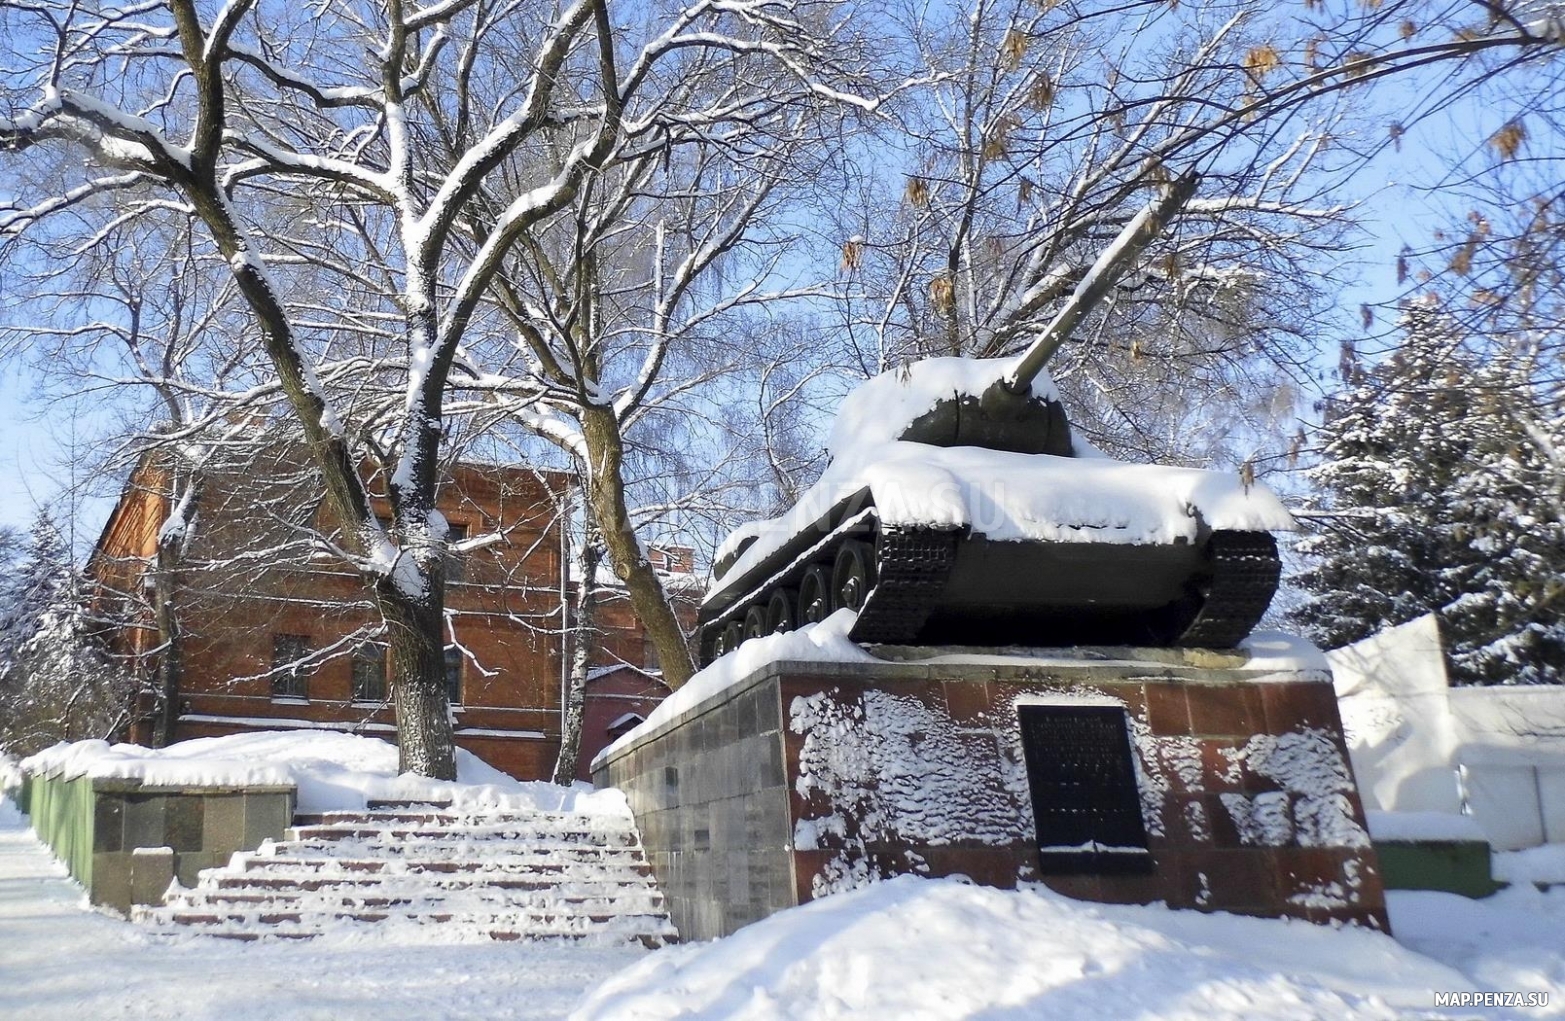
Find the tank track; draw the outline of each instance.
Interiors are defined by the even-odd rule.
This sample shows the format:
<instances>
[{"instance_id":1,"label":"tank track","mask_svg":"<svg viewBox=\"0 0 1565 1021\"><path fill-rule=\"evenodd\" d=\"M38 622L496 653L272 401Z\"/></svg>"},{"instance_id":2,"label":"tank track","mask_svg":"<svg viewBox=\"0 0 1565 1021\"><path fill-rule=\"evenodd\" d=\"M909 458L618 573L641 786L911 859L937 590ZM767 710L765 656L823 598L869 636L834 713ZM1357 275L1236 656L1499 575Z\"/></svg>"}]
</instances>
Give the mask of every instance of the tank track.
<instances>
[{"instance_id":1,"label":"tank track","mask_svg":"<svg viewBox=\"0 0 1565 1021\"><path fill-rule=\"evenodd\" d=\"M1268 532L1215 531L1209 541L1211 577L1203 587L1204 600L1199 611L1174 644L1189 648L1232 648L1248 635L1264 614L1279 583L1281 566L1274 537Z\"/></svg>"},{"instance_id":2,"label":"tank track","mask_svg":"<svg viewBox=\"0 0 1565 1021\"><path fill-rule=\"evenodd\" d=\"M962 531L914 527L889 527L881 526L878 547L877 581L848 637L863 643L898 644L914 641L935 606L946 581Z\"/></svg>"}]
</instances>

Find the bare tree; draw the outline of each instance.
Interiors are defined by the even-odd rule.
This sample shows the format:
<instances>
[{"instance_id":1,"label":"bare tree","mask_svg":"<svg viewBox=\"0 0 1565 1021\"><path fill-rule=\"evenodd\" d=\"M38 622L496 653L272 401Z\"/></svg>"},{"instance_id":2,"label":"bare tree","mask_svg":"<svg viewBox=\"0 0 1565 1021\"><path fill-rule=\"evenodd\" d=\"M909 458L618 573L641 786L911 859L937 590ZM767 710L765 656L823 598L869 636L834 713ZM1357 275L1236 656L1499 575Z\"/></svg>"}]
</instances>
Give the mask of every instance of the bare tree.
<instances>
[{"instance_id":1,"label":"bare tree","mask_svg":"<svg viewBox=\"0 0 1565 1021\"><path fill-rule=\"evenodd\" d=\"M515 261L539 249L549 224L574 215L576 198L613 168L655 164L676 141L722 143L730 128L785 134L796 107L847 100L829 42L841 25L829 3L716 3L648 8L640 26L615 26L605 0L578 0L559 9L463 0L416 8L397 0L305 10L256 0L233 0L205 16L191 0L170 0L123 9L47 3L0 5L8 35L7 116L0 120L0 146L49 171L10 217L13 225L63 237L174 205L198 222L253 317L269 370L319 473L333 516L345 526L339 554L361 572L387 628L403 768L432 776L454 776L452 738L442 679L444 521L435 510L448 381L495 295L504 306ZM573 373L599 473L609 472L620 447L614 404L635 404L656 378L663 359L654 354L625 396L590 388L591 374ZM626 526L610 490L596 489L611 557ZM517 378L515 390L541 400L558 390L545 368ZM532 69L504 92L486 96L474 84L500 70ZM372 479L384 488L394 513L388 529L372 513ZM512 322L546 322L555 309L511 306ZM615 565L637 590L635 562Z\"/></svg>"},{"instance_id":2,"label":"bare tree","mask_svg":"<svg viewBox=\"0 0 1565 1021\"><path fill-rule=\"evenodd\" d=\"M1051 367L1079 424L1099 445L1144 457L1246 460L1292 422L1297 388L1310 382L1319 342L1337 312L1334 267L1357 212L1335 194L1364 161L1355 133L1386 131L1373 82L1448 75L1467 80L1491 73L1487 55L1515 63L1540 60L1560 42L1557 22L1487 15L1479 5L1317 4L1268 16L1251 5L1136 3L1106 6L980 0L908 10L895 21L930 82L895 105L900 130L847 165L849 202L829 211L845 285L836 315L862 373L878 372L907 358L931 355L1002 355L1019 349L1142 201L1147 188L1191 168L1205 177L1200 195Z\"/></svg>"}]
</instances>

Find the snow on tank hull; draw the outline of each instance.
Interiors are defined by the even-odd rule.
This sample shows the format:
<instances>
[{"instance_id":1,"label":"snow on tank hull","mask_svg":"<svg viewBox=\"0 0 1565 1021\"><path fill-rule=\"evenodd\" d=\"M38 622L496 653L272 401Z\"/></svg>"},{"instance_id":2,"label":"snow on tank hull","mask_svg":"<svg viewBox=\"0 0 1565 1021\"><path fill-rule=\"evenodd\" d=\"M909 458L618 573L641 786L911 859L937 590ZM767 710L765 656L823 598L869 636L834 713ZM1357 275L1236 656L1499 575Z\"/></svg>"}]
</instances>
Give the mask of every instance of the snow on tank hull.
<instances>
[{"instance_id":1,"label":"snow on tank hull","mask_svg":"<svg viewBox=\"0 0 1565 1021\"><path fill-rule=\"evenodd\" d=\"M700 612L702 665L750 638L812 623L845 606L859 614L849 637L864 643L1059 646L1095 644L1226 648L1242 640L1263 615L1277 587L1280 566L1270 529L1292 527L1287 513L1268 491L1215 472L1122 463L1098 456L1076 457L905 442L873 443L870 456L840 460L788 515L743 529L731 540Z\"/></svg>"}]
</instances>

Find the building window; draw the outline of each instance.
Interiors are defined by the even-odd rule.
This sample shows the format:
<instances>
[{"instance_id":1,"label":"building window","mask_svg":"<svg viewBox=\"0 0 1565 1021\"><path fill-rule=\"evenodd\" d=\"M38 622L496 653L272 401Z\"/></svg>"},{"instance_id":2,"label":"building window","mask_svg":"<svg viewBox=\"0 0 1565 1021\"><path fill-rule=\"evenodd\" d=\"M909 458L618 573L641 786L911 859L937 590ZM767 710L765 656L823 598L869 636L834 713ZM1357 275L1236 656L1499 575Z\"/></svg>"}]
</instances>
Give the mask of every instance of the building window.
<instances>
[{"instance_id":1,"label":"building window","mask_svg":"<svg viewBox=\"0 0 1565 1021\"><path fill-rule=\"evenodd\" d=\"M468 525L448 522L447 540L447 552L445 562L445 581L461 583L467 581L467 555L452 548L468 539L469 532Z\"/></svg>"},{"instance_id":2,"label":"building window","mask_svg":"<svg viewBox=\"0 0 1565 1021\"><path fill-rule=\"evenodd\" d=\"M271 687L273 698L308 699L308 667L302 662L310 653L310 642L307 636L292 634L273 634Z\"/></svg>"},{"instance_id":3,"label":"building window","mask_svg":"<svg viewBox=\"0 0 1565 1021\"><path fill-rule=\"evenodd\" d=\"M445 650L445 672L448 700L452 706L462 705L462 678L463 658L460 650L453 646L448 646Z\"/></svg>"},{"instance_id":4,"label":"building window","mask_svg":"<svg viewBox=\"0 0 1565 1021\"><path fill-rule=\"evenodd\" d=\"M386 667L386 648L372 643L364 643L356 649L352 659L352 701L359 703L383 703L387 696Z\"/></svg>"}]
</instances>

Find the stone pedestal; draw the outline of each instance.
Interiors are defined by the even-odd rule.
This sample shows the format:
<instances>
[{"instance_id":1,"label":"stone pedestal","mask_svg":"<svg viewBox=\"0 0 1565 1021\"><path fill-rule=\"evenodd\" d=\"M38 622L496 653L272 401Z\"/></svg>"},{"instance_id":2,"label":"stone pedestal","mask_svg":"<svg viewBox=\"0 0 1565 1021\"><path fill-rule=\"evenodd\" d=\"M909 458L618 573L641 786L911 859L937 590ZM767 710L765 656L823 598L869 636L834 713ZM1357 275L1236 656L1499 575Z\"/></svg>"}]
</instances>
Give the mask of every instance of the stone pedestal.
<instances>
[{"instance_id":1,"label":"stone pedestal","mask_svg":"<svg viewBox=\"0 0 1565 1021\"><path fill-rule=\"evenodd\" d=\"M226 864L236 851L256 849L266 839L281 839L293 816L297 793L293 785L257 785L212 787L152 785L137 780L44 774L27 777L28 810L34 831L65 862L72 876L87 888L91 902L128 913L133 904L160 904L172 879L193 887L201 870Z\"/></svg>"},{"instance_id":2,"label":"stone pedestal","mask_svg":"<svg viewBox=\"0 0 1565 1021\"><path fill-rule=\"evenodd\" d=\"M1037 880L1071 896L1106 902L1143 903L1385 927L1383 891L1347 756L1330 677L1323 669L1238 653L1115 649L1041 650L1036 654L878 647L876 663L772 663L596 762L595 780L626 791L646 849L683 939L715 939L785 907L893 874L960 875L1000 888ZM1119 755L1101 739L1119 732Z\"/></svg>"}]
</instances>

